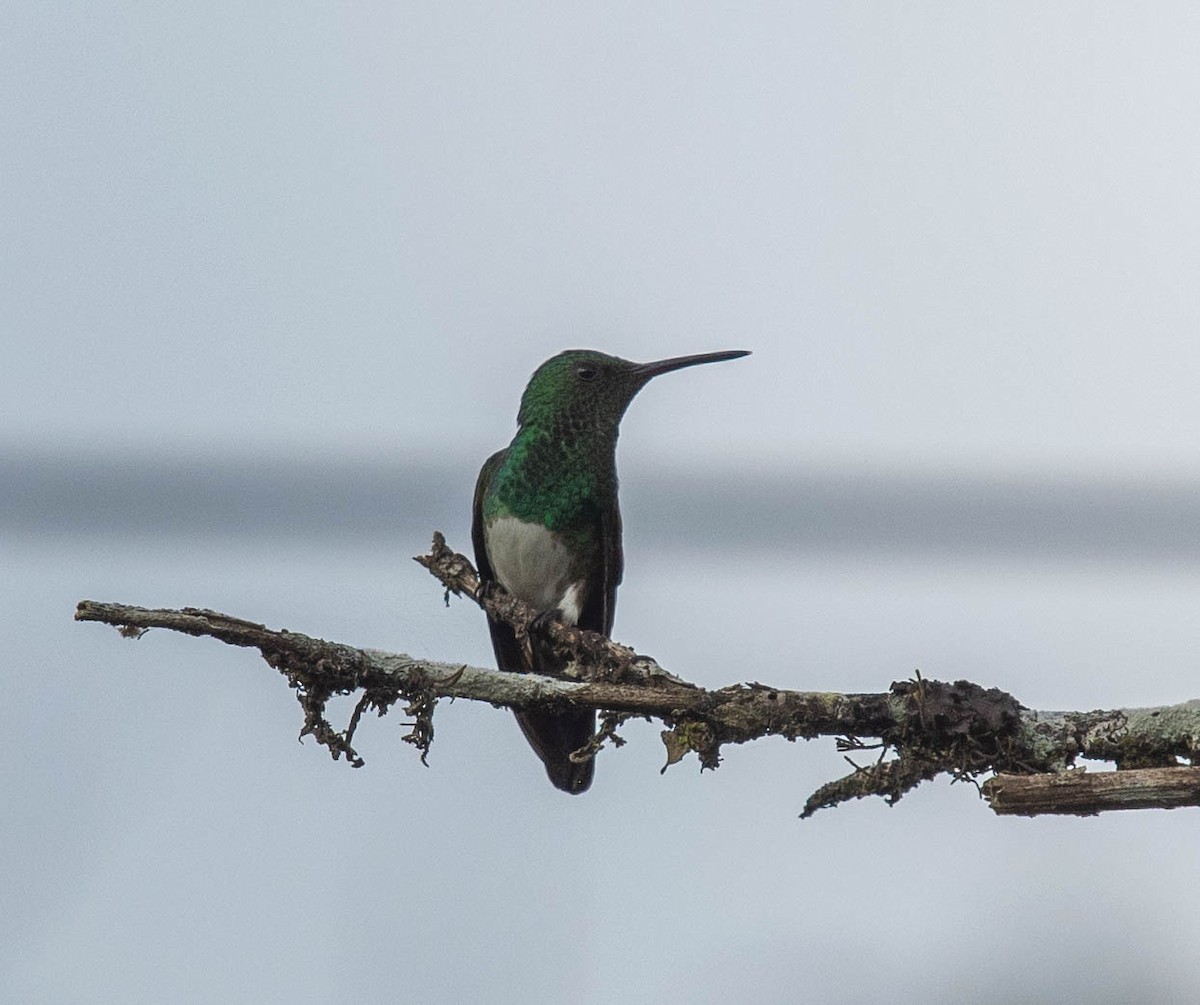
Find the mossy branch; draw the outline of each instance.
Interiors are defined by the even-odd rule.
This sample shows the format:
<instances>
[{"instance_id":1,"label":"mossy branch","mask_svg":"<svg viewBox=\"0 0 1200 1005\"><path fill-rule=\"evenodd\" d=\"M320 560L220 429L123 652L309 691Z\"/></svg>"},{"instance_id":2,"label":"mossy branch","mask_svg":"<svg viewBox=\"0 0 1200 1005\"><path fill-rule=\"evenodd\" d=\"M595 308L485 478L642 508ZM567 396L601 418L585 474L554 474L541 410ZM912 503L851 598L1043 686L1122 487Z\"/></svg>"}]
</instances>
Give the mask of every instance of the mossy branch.
<instances>
[{"instance_id":1,"label":"mossy branch","mask_svg":"<svg viewBox=\"0 0 1200 1005\"><path fill-rule=\"evenodd\" d=\"M467 597L494 617L513 625L520 636L540 632L568 661L562 677L516 674L333 643L203 609L153 609L82 600L74 618L117 626L125 636L140 637L149 628L163 628L257 649L296 691L305 715L302 731L357 767L364 763L351 744L364 711L384 714L399 700L414 721L406 738L426 756L433 738L433 712L439 697L465 698L513 708L548 705L606 711L600 733L579 756L594 756L608 738L619 744L615 730L624 717L641 716L663 721L668 767L694 751L702 767L717 768L723 747L773 735L791 740L833 735L843 751L879 750L876 759L811 795L802 814L871 794L894 802L919 783L944 773L970 780L994 771L981 790L996 813L1095 813L1106 809L1200 804L1200 768L1179 767L1179 759L1192 759L1200 748L1200 701L1159 708L1082 712L1038 712L1025 707L1009 694L965 681L947 683L917 678L893 683L887 692L863 694L789 690L758 683L740 683L717 689L703 689L666 672L653 660L595 633L543 619L533 609L499 589L485 590L469 560L448 548L438 533L430 553L416 559L441 581L447 592ZM346 730L336 730L325 717L330 696L362 692ZM1115 761L1117 772L1068 771L1080 757Z\"/></svg>"}]
</instances>

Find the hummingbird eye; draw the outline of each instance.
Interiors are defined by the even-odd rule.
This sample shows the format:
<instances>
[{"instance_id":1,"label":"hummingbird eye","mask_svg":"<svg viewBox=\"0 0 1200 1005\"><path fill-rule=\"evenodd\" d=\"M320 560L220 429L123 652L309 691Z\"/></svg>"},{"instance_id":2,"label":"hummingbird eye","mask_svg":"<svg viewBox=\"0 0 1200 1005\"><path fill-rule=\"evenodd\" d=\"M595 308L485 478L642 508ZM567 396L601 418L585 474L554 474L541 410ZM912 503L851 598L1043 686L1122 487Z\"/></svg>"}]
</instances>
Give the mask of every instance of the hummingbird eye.
<instances>
[{"instance_id":1,"label":"hummingbird eye","mask_svg":"<svg viewBox=\"0 0 1200 1005\"><path fill-rule=\"evenodd\" d=\"M579 366L576 372L579 378L586 381L590 381L596 378L598 374L598 370L592 366L587 364Z\"/></svg>"}]
</instances>

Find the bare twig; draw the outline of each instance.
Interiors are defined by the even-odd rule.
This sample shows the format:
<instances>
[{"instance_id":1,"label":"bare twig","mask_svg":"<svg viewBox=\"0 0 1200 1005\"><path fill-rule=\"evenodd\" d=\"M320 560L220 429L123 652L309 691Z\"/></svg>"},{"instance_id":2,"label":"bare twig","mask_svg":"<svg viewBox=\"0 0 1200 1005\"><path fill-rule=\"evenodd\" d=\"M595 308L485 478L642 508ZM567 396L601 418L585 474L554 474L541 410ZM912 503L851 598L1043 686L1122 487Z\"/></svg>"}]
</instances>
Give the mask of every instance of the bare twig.
<instances>
[{"instance_id":1,"label":"bare twig","mask_svg":"<svg viewBox=\"0 0 1200 1005\"><path fill-rule=\"evenodd\" d=\"M996 814L1030 816L1045 814L1095 815L1102 811L1120 809L1171 808L1200 805L1200 766L1169 766L1164 767L1095 772L1078 769L1060 773L1025 775L998 774L984 782L981 791Z\"/></svg>"}]
</instances>

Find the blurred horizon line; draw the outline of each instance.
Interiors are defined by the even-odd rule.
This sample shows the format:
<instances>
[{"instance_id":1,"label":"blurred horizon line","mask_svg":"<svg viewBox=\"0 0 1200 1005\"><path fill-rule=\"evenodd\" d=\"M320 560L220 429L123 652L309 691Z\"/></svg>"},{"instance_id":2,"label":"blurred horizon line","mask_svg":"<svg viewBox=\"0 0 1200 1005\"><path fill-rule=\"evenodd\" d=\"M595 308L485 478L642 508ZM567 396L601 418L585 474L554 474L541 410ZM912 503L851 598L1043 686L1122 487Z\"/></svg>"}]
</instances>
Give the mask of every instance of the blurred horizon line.
<instances>
[{"instance_id":1,"label":"blurred horizon line","mask_svg":"<svg viewBox=\"0 0 1200 1005\"><path fill-rule=\"evenodd\" d=\"M690 548L951 557L989 555L1020 559L1105 560L1148 563L1200 563L1200 480L1129 476L966 471L908 472L869 466L786 470L735 464L718 470L689 460L688 469L640 465L623 467L622 498L627 540ZM304 459L268 456L227 459L0 450L0 527L5 533L176 536L368 538L439 529L454 535L467 533L476 465L453 457L407 461Z\"/></svg>"}]
</instances>

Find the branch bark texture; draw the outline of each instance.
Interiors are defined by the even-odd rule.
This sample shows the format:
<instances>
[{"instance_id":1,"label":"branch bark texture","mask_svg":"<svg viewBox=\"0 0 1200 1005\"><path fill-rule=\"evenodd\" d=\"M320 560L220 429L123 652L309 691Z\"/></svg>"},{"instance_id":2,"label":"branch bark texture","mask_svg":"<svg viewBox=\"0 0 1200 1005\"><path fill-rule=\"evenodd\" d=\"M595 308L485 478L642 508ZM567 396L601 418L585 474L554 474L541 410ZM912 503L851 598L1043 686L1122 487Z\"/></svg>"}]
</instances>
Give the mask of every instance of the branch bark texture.
<instances>
[{"instance_id":1,"label":"branch bark texture","mask_svg":"<svg viewBox=\"0 0 1200 1005\"><path fill-rule=\"evenodd\" d=\"M706 690L668 673L651 659L595 633L547 620L505 591L483 585L469 560L448 548L439 533L429 554L416 558L452 593L469 598L493 616L512 624L521 638L538 632L568 659L562 678L445 663L326 641L204 609L152 609L91 601L78 604L75 619L112 624L132 638L158 627L255 649L288 679L305 713L301 735L314 735L333 755L359 767L363 762L351 742L365 712L383 714L399 701L414 722L405 739L418 747L424 760L433 738L433 711L439 697L465 698L515 708L544 705L597 709L606 714L588 752L593 757L625 718L638 715L663 721L668 767L694 751L703 767L716 768L724 746L774 735L791 740L832 735L846 754L869 752L869 761L811 795L802 815L854 798L877 794L893 802L919 783L943 773L966 779L996 771L981 789L996 813L1092 813L1115 808L1200 805L1200 769L1177 766L1200 753L1200 700L1169 707L1082 712L1040 712L1023 707L1012 695L965 681L950 683L921 679L893 682L887 692L860 694L791 690L753 682ZM362 692L346 729L337 730L326 719L326 703L332 695ZM1116 761L1116 772L1068 771L1080 757ZM1129 785L1140 785L1138 797L1129 797Z\"/></svg>"}]
</instances>

